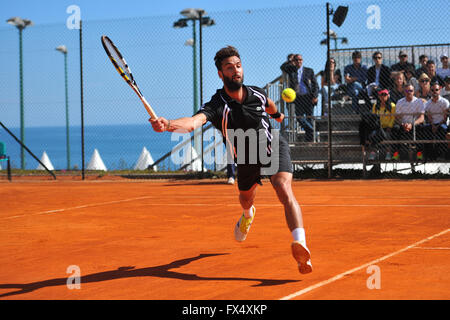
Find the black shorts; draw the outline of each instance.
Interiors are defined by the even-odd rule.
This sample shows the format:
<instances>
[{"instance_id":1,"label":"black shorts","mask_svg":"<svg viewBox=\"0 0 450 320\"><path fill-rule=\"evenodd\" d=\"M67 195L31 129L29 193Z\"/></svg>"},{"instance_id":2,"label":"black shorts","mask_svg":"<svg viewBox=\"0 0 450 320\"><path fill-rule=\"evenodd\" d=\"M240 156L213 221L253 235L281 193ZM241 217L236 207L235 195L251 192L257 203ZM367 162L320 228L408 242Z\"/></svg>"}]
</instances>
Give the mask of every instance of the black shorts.
<instances>
[{"instance_id":1,"label":"black shorts","mask_svg":"<svg viewBox=\"0 0 450 320\"><path fill-rule=\"evenodd\" d=\"M287 172L292 173L293 169L291 160L289 144L285 137L280 134L279 137L279 146L277 149L272 142L272 161L268 165L254 164L237 164L237 175L238 189L244 191L251 189L255 183L262 185L261 178L262 176L266 176L270 177L279 172Z\"/></svg>"}]
</instances>

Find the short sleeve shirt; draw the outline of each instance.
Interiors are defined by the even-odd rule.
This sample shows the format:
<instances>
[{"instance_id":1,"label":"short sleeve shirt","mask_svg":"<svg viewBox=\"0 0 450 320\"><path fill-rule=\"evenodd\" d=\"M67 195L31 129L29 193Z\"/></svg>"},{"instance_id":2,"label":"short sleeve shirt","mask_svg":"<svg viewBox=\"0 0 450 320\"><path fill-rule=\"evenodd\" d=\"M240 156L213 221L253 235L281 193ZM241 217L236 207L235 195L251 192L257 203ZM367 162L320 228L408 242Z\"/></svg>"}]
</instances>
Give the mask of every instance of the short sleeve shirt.
<instances>
[{"instance_id":1,"label":"short sleeve shirt","mask_svg":"<svg viewBox=\"0 0 450 320\"><path fill-rule=\"evenodd\" d=\"M226 92L223 88L218 90L212 97L210 101L204 104L197 114L203 113L216 129L220 130L224 138L224 143L227 143L228 134L227 129L235 130L242 129L245 134L249 130L254 130L258 135L259 140L261 131L264 133L263 139L267 139L268 148L270 151L270 143L272 138L270 121L266 112L268 105L268 99L264 90L255 86L245 86L244 84L243 88L247 93L245 100L242 104L228 96ZM249 146L247 142L246 147L246 154L248 154ZM238 143L234 143L234 146L238 146Z\"/></svg>"}]
</instances>

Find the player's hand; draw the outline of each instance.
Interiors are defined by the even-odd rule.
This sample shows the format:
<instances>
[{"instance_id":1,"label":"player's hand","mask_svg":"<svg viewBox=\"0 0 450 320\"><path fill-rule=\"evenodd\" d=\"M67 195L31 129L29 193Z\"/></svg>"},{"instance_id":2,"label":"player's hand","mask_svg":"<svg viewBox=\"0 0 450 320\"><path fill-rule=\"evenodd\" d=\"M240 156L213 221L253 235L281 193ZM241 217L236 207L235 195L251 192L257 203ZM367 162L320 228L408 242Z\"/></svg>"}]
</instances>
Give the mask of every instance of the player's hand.
<instances>
[{"instance_id":1,"label":"player's hand","mask_svg":"<svg viewBox=\"0 0 450 320\"><path fill-rule=\"evenodd\" d=\"M163 132L167 130L168 128L169 121L166 119L162 117L160 117L156 119L151 118L149 121L151 124L155 132Z\"/></svg>"},{"instance_id":2,"label":"player's hand","mask_svg":"<svg viewBox=\"0 0 450 320\"><path fill-rule=\"evenodd\" d=\"M280 113L280 117L275 119L277 122L282 123L285 117L286 116L282 113Z\"/></svg>"}]
</instances>

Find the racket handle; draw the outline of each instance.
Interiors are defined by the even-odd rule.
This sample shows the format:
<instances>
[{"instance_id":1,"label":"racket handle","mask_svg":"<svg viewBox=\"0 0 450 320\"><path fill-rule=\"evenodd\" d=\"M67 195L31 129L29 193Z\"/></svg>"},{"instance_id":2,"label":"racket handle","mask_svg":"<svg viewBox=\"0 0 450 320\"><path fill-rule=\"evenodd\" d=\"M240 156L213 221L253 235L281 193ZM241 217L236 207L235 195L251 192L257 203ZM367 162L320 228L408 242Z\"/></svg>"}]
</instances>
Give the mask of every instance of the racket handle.
<instances>
[{"instance_id":1,"label":"racket handle","mask_svg":"<svg viewBox=\"0 0 450 320\"><path fill-rule=\"evenodd\" d=\"M145 98L145 97L142 96L141 99L145 107L151 118L156 119L158 118L156 114L150 105Z\"/></svg>"}]
</instances>

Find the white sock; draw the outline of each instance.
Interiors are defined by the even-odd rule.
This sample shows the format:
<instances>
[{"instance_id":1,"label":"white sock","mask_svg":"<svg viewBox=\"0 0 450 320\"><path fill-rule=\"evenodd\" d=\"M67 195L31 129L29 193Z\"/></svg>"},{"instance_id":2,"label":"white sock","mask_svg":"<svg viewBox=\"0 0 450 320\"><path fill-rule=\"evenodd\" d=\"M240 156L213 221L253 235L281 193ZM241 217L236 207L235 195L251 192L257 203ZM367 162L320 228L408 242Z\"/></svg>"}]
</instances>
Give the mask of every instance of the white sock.
<instances>
[{"instance_id":1,"label":"white sock","mask_svg":"<svg viewBox=\"0 0 450 320\"><path fill-rule=\"evenodd\" d=\"M252 206L248 209L244 209L244 214L246 218L251 218L253 215L253 206Z\"/></svg>"},{"instance_id":2,"label":"white sock","mask_svg":"<svg viewBox=\"0 0 450 320\"><path fill-rule=\"evenodd\" d=\"M294 239L294 241L299 241L302 245L306 247L306 243L305 232L304 228L297 228L292 231L292 235Z\"/></svg>"}]
</instances>

